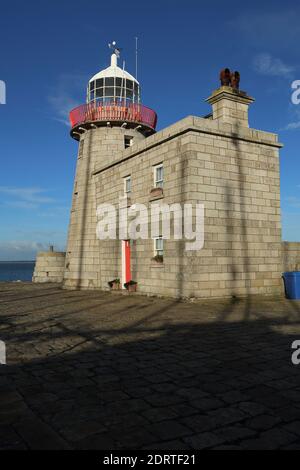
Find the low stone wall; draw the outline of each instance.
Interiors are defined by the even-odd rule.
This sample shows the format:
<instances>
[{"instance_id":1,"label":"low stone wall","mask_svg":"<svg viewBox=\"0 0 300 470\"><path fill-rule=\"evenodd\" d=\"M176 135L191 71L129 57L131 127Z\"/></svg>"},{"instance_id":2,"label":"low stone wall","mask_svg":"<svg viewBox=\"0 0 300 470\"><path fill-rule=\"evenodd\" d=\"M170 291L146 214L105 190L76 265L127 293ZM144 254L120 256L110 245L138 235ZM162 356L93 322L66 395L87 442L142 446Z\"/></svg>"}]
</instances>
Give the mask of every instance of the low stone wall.
<instances>
[{"instance_id":1,"label":"low stone wall","mask_svg":"<svg viewBox=\"0 0 300 470\"><path fill-rule=\"evenodd\" d=\"M54 252L39 252L37 255L35 267L33 275L32 281L36 283L53 282L59 283L63 281L64 270L65 266L65 252Z\"/></svg>"},{"instance_id":2,"label":"low stone wall","mask_svg":"<svg viewBox=\"0 0 300 470\"><path fill-rule=\"evenodd\" d=\"M284 271L300 271L300 242L282 242L282 249L283 267Z\"/></svg>"}]
</instances>

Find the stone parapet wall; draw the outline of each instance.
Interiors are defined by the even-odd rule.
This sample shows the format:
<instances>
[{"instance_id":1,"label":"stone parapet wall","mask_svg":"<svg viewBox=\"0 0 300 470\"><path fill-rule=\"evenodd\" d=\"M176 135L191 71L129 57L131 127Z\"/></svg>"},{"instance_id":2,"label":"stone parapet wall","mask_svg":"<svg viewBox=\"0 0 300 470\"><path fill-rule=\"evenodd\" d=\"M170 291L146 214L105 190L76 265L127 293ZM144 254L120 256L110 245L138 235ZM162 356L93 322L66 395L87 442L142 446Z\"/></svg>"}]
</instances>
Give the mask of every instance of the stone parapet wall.
<instances>
[{"instance_id":1,"label":"stone parapet wall","mask_svg":"<svg viewBox=\"0 0 300 470\"><path fill-rule=\"evenodd\" d=\"M283 270L286 271L300 271L300 242L284 242L286 241L282 242L282 254Z\"/></svg>"},{"instance_id":2,"label":"stone parapet wall","mask_svg":"<svg viewBox=\"0 0 300 470\"><path fill-rule=\"evenodd\" d=\"M32 281L36 283L52 282L61 283L63 280L64 271L65 267L65 252L39 252L37 255L35 267L33 275Z\"/></svg>"}]
</instances>

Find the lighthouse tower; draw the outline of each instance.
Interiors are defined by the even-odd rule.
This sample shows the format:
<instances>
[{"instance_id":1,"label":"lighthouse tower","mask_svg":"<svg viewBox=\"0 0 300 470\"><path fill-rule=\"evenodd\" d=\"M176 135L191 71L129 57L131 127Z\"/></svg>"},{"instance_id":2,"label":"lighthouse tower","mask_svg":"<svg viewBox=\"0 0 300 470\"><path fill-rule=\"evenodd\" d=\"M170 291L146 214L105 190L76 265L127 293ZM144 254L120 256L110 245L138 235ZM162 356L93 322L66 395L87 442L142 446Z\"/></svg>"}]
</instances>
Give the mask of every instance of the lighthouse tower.
<instances>
[{"instance_id":1,"label":"lighthouse tower","mask_svg":"<svg viewBox=\"0 0 300 470\"><path fill-rule=\"evenodd\" d=\"M121 159L126 148L133 146L155 132L157 117L155 112L141 104L141 91L139 82L122 67L117 66L120 53L114 42L110 46L112 50L110 66L93 76L88 82L86 103L70 111L71 137L79 142L75 180L74 185L66 255L66 260L63 284L64 288L75 289L81 288L91 289L100 287L101 269L100 240L97 239L96 232L97 219L96 215L97 197L97 189L93 174L96 168L106 167Z\"/></svg>"}]
</instances>

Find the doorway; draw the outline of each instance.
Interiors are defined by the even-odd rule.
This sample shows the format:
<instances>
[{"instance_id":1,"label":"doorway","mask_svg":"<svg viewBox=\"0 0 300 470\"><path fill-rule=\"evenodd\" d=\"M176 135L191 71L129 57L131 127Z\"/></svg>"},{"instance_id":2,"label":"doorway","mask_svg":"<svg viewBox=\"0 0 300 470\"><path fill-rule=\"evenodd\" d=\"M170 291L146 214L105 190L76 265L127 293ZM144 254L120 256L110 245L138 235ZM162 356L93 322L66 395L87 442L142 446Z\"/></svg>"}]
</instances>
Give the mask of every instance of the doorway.
<instances>
[{"instance_id":1,"label":"doorway","mask_svg":"<svg viewBox=\"0 0 300 470\"><path fill-rule=\"evenodd\" d=\"M124 283L130 282L131 278L131 249L130 240L122 240L122 287L124 290Z\"/></svg>"}]
</instances>

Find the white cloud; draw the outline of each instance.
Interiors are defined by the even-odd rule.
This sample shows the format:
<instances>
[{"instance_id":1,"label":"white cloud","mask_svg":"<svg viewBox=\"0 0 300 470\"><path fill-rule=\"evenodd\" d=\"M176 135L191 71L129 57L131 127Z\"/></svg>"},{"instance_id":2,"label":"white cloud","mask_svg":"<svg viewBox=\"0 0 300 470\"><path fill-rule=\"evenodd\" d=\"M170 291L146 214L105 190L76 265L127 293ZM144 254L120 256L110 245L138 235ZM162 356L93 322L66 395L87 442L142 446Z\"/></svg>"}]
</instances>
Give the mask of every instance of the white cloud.
<instances>
[{"instance_id":1,"label":"white cloud","mask_svg":"<svg viewBox=\"0 0 300 470\"><path fill-rule=\"evenodd\" d=\"M49 247L48 245L32 241L5 241L0 243L0 260L5 261L31 260L34 260L38 251L48 251Z\"/></svg>"},{"instance_id":2,"label":"white cloud","mask_svg":"<svg viewBox=\"0 0 300 470\"><path fill-rule=\"evenodd\" d=\"M25 240L0 241L0 261L21 261L25 260L28 261L35 260L37 253L41 251L48 251L50 243L54 238L50 236L52 232L49 232L49 243ZM54 243L54 249L58 251L65 251L63 244L59 244Z\"/></svg>"},{"instance_id":3,"label":"white cloud","mask_svg":"<svg viewBox=\"0 0 300 470\"><path fill-rule=\"evenodd\" d=\"M85 98L84 94L88 80L87 76L78 74L77 75L65 74L59 77L57 86L48 97L48 100L55 114L54 120L60 122L69 127L70 126L69 117L69 112L76 107L85 102Z\"/></svg>"},{"instance_id":4,"label":"white cloud","mask_svg":"<svg viewBox=\"0 0 300 470\"><path fill-rule=\"evenodd\" d=\"M4 195L4 204L12 207L16 207L26 209L35 209L41 205L55 202L55 199L44 195L46 191L40 188L34 187L12 187L0 186L0 194ZM6 201L5 199L6 195Z\"/></svg>"},{"instance_id":5,"label":"white cloud","mask_svg":"<svg viewBox=\"0 0 300 470\"><path fill-rule=\"evenodd\" d=\"M290 78L292 75L295 69L293 66L285 64L281 59L273 57L267 53L261 53L254 58L253 65L256 72L263 75L270 76L286 78Z\"/></svg>"},{"instance_id":6,"label":"white cloud","mask_svg":"<svg viewBox=\"0 0 300 470\"><path fill-rule=\"evenodd\" d=\"M300 121L296 122L292 122L286 125L282 130L292 130L299 129L300 127Z\"/></svg>"},{"instance_id":7,"label":"white cloud","mask_svg":"<svg viewBox=\"0 0 300 470\"><path fill-rule=\"evenodd\" d=\"M296 106L293 106L292 119L294 119L280 130L287 131L300 129L300 105Z\"/></svg>"},{"instance_id":8,"label":"white cloud","mask_svg":"<svg viewBox=\"0 0 300 470\"><path fill-rule=\"evenodd\" d=\"M58 116L53 119L69 127L70 123L68 119L69 112L79 104L69 96L68 96L66 92L59 92L56 96L52 96L48 97L49 102L52 106L54 111Z\"/></svg>"},{"instance_id":9,"label":"white cloud","mask_svg":"<svg viewBox=\"0 0 300 470\"><path fill-rule=\"evenodd\" d=\"M25 201L7 201L6 200L5 205L10 207L22 209L26 209L33 210L38 208L38 204L33 203Z\"/></svg>"}]
</instances>

